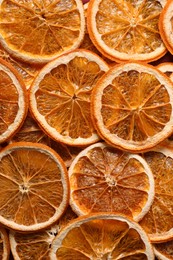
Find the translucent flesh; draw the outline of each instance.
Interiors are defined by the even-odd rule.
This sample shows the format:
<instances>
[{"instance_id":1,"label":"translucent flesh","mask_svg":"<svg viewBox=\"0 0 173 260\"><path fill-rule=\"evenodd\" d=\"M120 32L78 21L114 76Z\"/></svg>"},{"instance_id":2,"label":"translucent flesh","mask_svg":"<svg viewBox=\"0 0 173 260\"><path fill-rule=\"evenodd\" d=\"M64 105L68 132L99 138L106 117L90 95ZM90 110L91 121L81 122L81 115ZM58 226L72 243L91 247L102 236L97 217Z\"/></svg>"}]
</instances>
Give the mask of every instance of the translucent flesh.
<instances>
[{"instance_id":1,"label":"translucent flesh","mask_svg":"<svg viewBox=\"0 0 173 260\"><path fill-rule=\"evenodd\" d=\"M133 0L129 1L127 0L123 1L117 0L102 0L99 6L99 9L96 16L96 23L97 29L103 41L108 47L117 51L122 52L128 54L141 54L150 53L154 51L158 48L163 44L159 33L158 26L158 21L162 8L160 1L154 0L143 0L139 1Z\"/></svg>"},{"instance_id":2,"label":"translucent flesh","mask_svg":"<svg viewBox=\"0 0 173 260\"><path fill-rule=\"evenodd\" d=\"M27 226L46 221L53 216L62 201L63 195L63 185L61 179L61 173L58 164L50 157L46 154L32 149L18 149L3 157L0 163L0 187L1 191L0 204L1 216L10 221L13 221L18 224Z\"/></svg>"},{"instance_id":3,"label":"translucent flesh","mask_svg":"<svg viewBox=\"0 0 173 260\"><path fill-rule=\"evenodd\" d=\"M103 148L96 147L86 154L86 156L81 157L76 163L70 178L70 182L72 193L72 199L74 204L80 209L83 214L94 212L111 212L122 213L130 217L136 217L142 210L148 199L149 181L148 177L145 172L143 165L140 162L133 158L129 159L127 154L115 149L109 148Z\"/></svg>"},{"instance_id":4,"label":"translucent flesh","mask_svg":"<svg viewBox=\"0 0 173 260\"><path fill-rule=\"evenodd\" d=\"M124 222L117 220L96 220L94 221L90 221L70 230L62 241L61 246L57 250L56 255L57 259L79 259L83 260L88 259L112 259L130 259L147 259L145 252L146 247L141 238L135 229L131 228Z\"/></svg>"},{"instance_id":5,"label":"translucent flesh","mask_svg":"<svg viewBox=\"0 0 173 260\"><path fill-rule=\"evenodd\" d=\"M145 141L149 137L153 136L162 130L170 119L171 111L171 106L169 97L168 93L166 89L153 75L141 72L140 74L137 70L132 70L127 72L123 72L114 79L113 82L104 89L102 99L102 106L101 113L103 118L103 122L105 126L110 132L125 140L141 141Z\"/></svg>"},{"instance_id":6,"label":"translucent flesh","mask_svg":"<svg viewBox=\"0 0 173 260\"><path fill-rule=\"evenodd\" d=\"M32 65L28 63L23 62L13 58L0 44L0 58L1 58L10 63L19 73L22 77L27 88L29 88L33 80L36 76L36 75L39 71L41 68L40 66Z\"/></svg>"},{"instance_id":7,"label":"translucent flesh","mask_svg":"<svg viewBox=\"0 0 173 260\"><path fill-rule=\"evenodd\" d=\"M95 131L91 120L90 109L90 102L91 92L98 79L102 76L104 72L100 68L96 62L89 61L87 58L81 57L74 57L70 62L65 65L60 65L53 69L50 73L46 74L42 81L40 83L38 91L36 92L37 106L39 113L44 116L47 122L50 126L54 128L63 136L67 136L75 139L79 137L84 138L90 138L94 131Z\"/></svg>"},{"instance_id":8,"label":"translucent flesh","mask_svg":"<svg viewBox=\"0 0 173 260\"><path fill-rule=\"evenodd\" d=\"M173 228L173 171L173 159L164 155L164 154L157 152L149 152L144 154L144 156L151 168L155 179L155 196L154 201L148 213L143 218L140 223L145 230L151 235L153 240L160 236L160 239L168 232Z\"/></svg>"},{"instance_id":9,"label":"translucent flesh","mask_svg":"<svg viewBox=\"0 0 173 260\"><path fill-rule=\"evenodd\" d=\"M21 128L15 135L12 139L11 141L14 142L18 142L22 141L29 142L42 143L47 145L55 150L61 157L64 161L67 167L69 167L72 161L75 157L81 150L83 148L75 147L70 147L66 145L59 142L57 142L48 137L40 128L31 116L30 117L29 113Z\"/></svg>"},{"instance_id":10,"label":"translucent flesh","mask_svg":"<svg viewBox=\"0 0 173 260\"><path fill-rule=\"evenodd\" d=\"M14 121L18 112L19 108L18 102L19 96L19 94L16 88L8 74L4 71L0 70L0 134L3 134Z\"/></svg>"},{"instance_id":11,"label":"translucent flesh","mask_svg":"<svg viewBox=\"0 0 173 260\"><path fill-rule=\"evenodd\" d=\"M61 1L54 0L50 1L44 0L31 1L21 0L22 1L14 0L4 0L1 5L0 16L0 31L7 44L13 49L21 52L28 53L34 55L42 55L40 56L62 53L62 51L70 49L77 40L78 40L81 27L80 20L80 14L76 4L76 0L59 0Z\"/></svg>"}]
</instances>

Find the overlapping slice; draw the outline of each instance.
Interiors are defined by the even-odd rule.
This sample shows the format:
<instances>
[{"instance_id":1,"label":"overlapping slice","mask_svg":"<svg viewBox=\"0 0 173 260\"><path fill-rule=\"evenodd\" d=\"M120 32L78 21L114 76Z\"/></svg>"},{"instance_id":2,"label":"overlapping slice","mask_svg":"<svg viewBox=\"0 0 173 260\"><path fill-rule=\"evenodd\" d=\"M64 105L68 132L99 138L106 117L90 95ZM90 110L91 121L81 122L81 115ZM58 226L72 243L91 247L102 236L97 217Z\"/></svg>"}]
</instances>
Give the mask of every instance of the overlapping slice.
<instances>
[{"instance_id":1,"label":"overlapping slice","mask_svg":"<svg viewBox=\"0 0 173 260\"><path fill-rule=\"evenodd\" d=\"M5 60L0 59L0 143L7 141L8 139L16 133L23 123L27 113L28 107L28 98L25 86L22 79L18 73L11 65L4 61Z\"/></svg>"},{"instance_id":2,"label":"overlapping slice","mask_svg":"<svg viewBox=\"0 0 173 260\"><path fill-rule=\"evenodd\" d=\"M11 229L24 232L40 230L48 227L59 219L65 210L68 204L69 186L66 168L60 156L47 146L41 144L22 142L10 144L0 152L0 188L1 192L0 203L0 223Z\"/></svg>"},{"instance_id":3,"label":"overlapping slice","mask_svg":"<svg viewBox=\"0 0 173 260\"><path fill-rule=\"evenodd\" d=\"M70 207L68 207L65 213L59 220L56 224L50 227L50 228L43 231L36 232L27 234L22 234L18 232L12 231L9 232L10 245L13 256L15 260L28 259L37 260L50 259L50 250L52 242L55 237L64 226L71 220L77 217Z\"/></svg>"},{"instance_id":4,"label":"overlapping slice","mask_svg":"<svg viewBox=\"0 0 173 260\"><path fill-rule=\"evenodd\" d=\"M154 252L156 256L159 260L172 260L173 258L173 240L172 240L170 241L169 241L161 243L157 243L153 244Z\"/></svg>"},{"instance_id":5,"label":"overlapping slice","mask_svg":"<svg viewBox=\"0 0 173 260\"><path fill-rule=\"evenodd\" d=\"M91 100L93 121L96 128L101 137L107 142L116 147L136 153L150 149L168 137L173 132L173 86L171 80L153 66L144 64L137 62L128 62L115 66L106 73L95 87L93 91Z\"/></svg>"},{"instance_id":6,"label":"overlapping slice","mask_svg":"<svg viewBox=\"0 0 173 260\"><path fill-rule=\"evenodd\" d=\"M173 62L162 62L164 63L160 63L157 67L157 68L168 76L171 80L172 82L173 80Z\"/></svg>"},{"instance_id":7,"label":"overlapping slice","mask_svg":"<svg viewBox=\"0 0 173 260\"><path fill-rule=\"evenodd\" d=\"M21 1L15 0L0 0L0 41L6 50L16 57L29 62L41 63L45 63L62 54L79 47L84 35L85 25L85 21L83 5L81 0L59 0L45 1L37 0L39 1L30 0L32 1L25 0Z\"/></svg>"},{"instance_id":8,"label":"overlapping slice","mask_svg":"<svg viewBox=\"0 0 173 260\"><path fill-rule=\"evenodd\" d=\"M132 0L130 1L126 0L122 1L108 0L90 0L88 8L88 16L87 20L88 24L88 29L91 39L101 53L109 58L118 62L133 60L150 62L158 59L164 55L167 51L161 38L158 26L159 17L165 3L165 1L159 0Z\"/></svg>"},{"instance_id":9,"label":"overlapping slice","mask_svg":"<svg viewBox=\"0 0 173 260\"><path fill-rule=\"evenodd\" d=\"M96 212L114 212L126 215L138 221L147 213L152 203L154 196L154 180L150 169L145 161L141 156L125 153L122 151L109 146L104 143L98 143L88 147L80 153L74 160L69 168L70 190L70 203L73 209L78 215Z\"/></svg>"},{"instance_id":10,"label":"overlapping slice","mask_svg":"<svg viewBox=\"0 0 173 260\"><path fill-rule=\"evenodd\" d=\"M99 138L95 130L91 119L90 104L91 95L93 88L102 75L109 69L108 65L97 55L89 51L80 49L64 55L47 64L40 72L34 81L30 91L30 105L31 111L36 120L44 131L52 138L63 143L74 146L84 146L95 142L99 140Z\"/></svg>"},{"instance_id":11,"label":"overlapping slice","mask_svg":"<svg viewBox=\"0 0 173 260\"><path fill-rule=\"evenodd\" d=\"M2 227L0 227L0 259L3 260L8 260L10 255L10 247L8 235L6 230Z\"/></svg>"},{"instance_id":12,"label":"overlapping slice","mask_svg":"<svg viewBox=\"0 0 173 260\"><path fill-rule=\"evenodd\" d=\"M155 181L155 195L153 203L150 209L141 221L140 223L145 230L149 235L151 241L156 242L161 242L169 240L173 237L173 177L173 147L172 142L168 141L163 143L162 142L162 146L154 149L155 150L144 153L144 157L151 169L153 173Z\"/></svg>"},{"instance_id":13,"label":"overlapping slice","mask_svg":"<svg viewBox=\"0 0 173 260\"><path fill-rule=\"evenodd\" d=\"M11 143L24 141L27 142L42 143L46 145L47 145L53 149L60 155L64 162L67 168L68 167L69 167L71 163L76 156L82 149L82 147L78 147L68 146L62 143L58 142L55 141L45 134L41 129L36 122L29 113L28 114L21 128L13 137L9 142Z\"/></svg>"},{"instance_id":14,"label":"overlapping slice","mask_svg":"<svg viewBox=\"0 0 173 260\"><path fill-rule=\"evenodd\" d=\"M161 13L159 20L159 26L160 34L164 43L172 55L173 53L173 29L172 25L173 11L173 4L172 0L168 0L165 5L164 8Z\"/></svg>"},{"instance_id":15,"label":"overlapping slice","mask_svg":"<svg viewBox=\"0 0 173 260\"><path fill-rule=\"evenodd\" d=\"M78 218L70 222L55 238L52 244L51 253L51 259L78 259L82 260L97 259L124 259L153 260L154 258L153 250L149 241L148 237L138 224L129 219L109 213L110 214L93 214Z\"/></svg>"},{"instance_id":16,"label":"overlapping slice","mask_svg":"<svg viewBox=\"0 0 173 260\"><path fill-rule=\"evenodd\" d=\"M13 57L0 45L0 58L1 58L11 64L19 73L22 77L24 82L27 89L29 88L33 80L42 66L37 65L24 62L18 60Z\"/></svg>"}]
</instances>

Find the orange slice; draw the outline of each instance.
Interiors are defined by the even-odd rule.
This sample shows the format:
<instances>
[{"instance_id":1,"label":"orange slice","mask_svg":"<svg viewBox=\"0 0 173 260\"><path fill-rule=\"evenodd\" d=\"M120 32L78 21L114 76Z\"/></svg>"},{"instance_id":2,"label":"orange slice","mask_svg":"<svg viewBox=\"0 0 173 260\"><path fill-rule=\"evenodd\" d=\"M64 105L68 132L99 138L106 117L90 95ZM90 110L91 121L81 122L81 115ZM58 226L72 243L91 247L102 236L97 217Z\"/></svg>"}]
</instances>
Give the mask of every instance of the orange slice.
<instances>
[{"instance_id":1,"label":"orange slice","mask_svg":"<svg viewBox=\"0 0 173 260\"><path fill-rule=\"evenodd\" d=\"M1 58L11 64L19 73L22 77L24 82L27 89L29 89L30 86L33 80L34 79L41 68L41 66L35 65L28 63L20 61L11 56L0 44L0 58Z\"/></svg>"},{"instance_id":2,"label":"orange slice","mask_svg":"<svg viewBox=\"0 0 173 260\"><path fill-rule=\"evenodd\" d=\"M150 62L161 58L167 51L160 36L158 25L159 17L164 5L164 1L152 0L154 1L146 0L121 1L109 0L90 0L88 7L88 17L87 21L88 25L88 29L91 39L101 53L107 57L118 62L133 60Z\"/></svg>"},{"instance_id":3,"label":"orange slice","mask_svg":"<svg viewBox=\"0 0 173 260\"><path fill-rule=\"evenodd\" d=\"M63 216L59 219L58 223L43 231L36 232L27 234L22 234L18 232L10 231L9 235L10 245L13 257L17 260L18 259L30 259L34 260L43 259L50 259L50 250L52 242L55 237L60 231L68 222L76 217L75 213L72 211L70 207L68 207L68 208Z\"/></svg>"},{"instance_id":4,"label":"orange slice","mask_svg":"<svg viewBox=\"0 0 173 260\"><path fill-rule=\"evenodd\" d=\"M168 137L172 133L173 129L173 86L171 80L153 66L136 62L129 62L115 66L106 73L95 87L93 91L91 101L93 121L96 128L100 136L107 142L116 147L136 153L150 149Z\"/></svg>"},{"instance_id":5,"label":"orange slice","mask_svg":"<svg viewBox=\"0 0 173 260\"><path fill-rule=\"evenodd\" d=\"M97 259L136 259L140 260L144 259L153 260L154 258L153 250L149 241L148 237L141 227L135 222L129 219L109 213L109 214L101 213L103 214L93 214L77 218L77 219L70 222L55 238L52 244L50 255L51 255L51 259L78 259L82 260Z\"/></svg>"},{"instance_id":6,"label":"orange slice","mask_svg":"<svg viewBox=\"0 0 173 260\"><path fill-rule=\"evenodd\" d=\"M132 218L136 221L139 221L148 211L153 201L154 195L154 180L150 169L147 164L142 158L141 156L129 154L109 146L103 143L97 143L86 148L86 149L79 153L72 163L69 169L70 189L70 203L73 210L79 215L97 212L112 212L122 214Z\"/></svg>"},{"instance_id":7,"label":"orange slice","mask_svg":"<svg viewBox=\"0 0 173 260\"><path fill-rule=\"evenodd\" d=\"M77 146L84 146L95 142L99 140L99 138L93 126L90 110L90 99L93 88L98 80L109 68L107 64L98 56L92 52L80 49L64 55L47 64L40 72L32 84L30 91L30 104L31 112L36 120L44 131L47 134L52 138L68 145Z\"/></svg>"},{"instance_id":8,"label":"orange slice","mask_svg":"<svg viewBox=\"0 0 173 260\"><path fill-rule=\"evenodd\" d=\"M173 9L173 4L172 0L167 0L166 5L165 4L164 8L161 13L159 20L159 26L160 34L164 43L171 54L173 54L173 35L172 37L173 31L172 23L173 13L172 15Z\"/></svg>"},{"instance_id":9,"label":"orange slice","mask_svg":"<svg viewBox=\"0 0 173 260\"><path fill-rule=\"evenodd\" d=\"M3 260L8 260L10 255L10 247L9 240L7 232L4 228L0 227L0 259Z\"/></svg>"},{"instance_id":10,"label":"orange slice","mask_svg":"<svg viewBox=\"0 0 173 260\"><path fill-rule=\"evenodd\" d=\"M79 47L84 35L85 25L84 8L81 0L66 0L38 1L30 0L32 1L23 0L25 1L11 0L2 0L0 3L0 41L5 49L12 55L25 61L39 63L45 63L62 54Z\"/></svg>"},{"instance_id":11,"label":"orange slice","mask_svg":"<svg viewBox=\"0 0 173 260\"><path fill-rule=\"evenodd\" d=\"M160 63L157 67L157 68L168 76L171 80L173 83L173 62L162 62L164 63Z\"/></svg>"},{"instance_id":12,"label":"orange slice","mask_svg":"<svg viewBox=\"0 0 173 260\"><path fill-rule=\"evenodd\" d=\"M155 195L153 203L149 211L140 222L141 225L149 235L151 242L162 242L167 240L173 238L173 188L172 190L173 184L173 145L170 146L167 141L166 143L162 143L162 147L155 148L155 150L144 153L144 157L151 169L153 173L155 181Z\"/></svg>"},{"instance_id":13,"label":"orange slice","mask_svg":"<svg viewBox=\"0 0 173 260\"><path fill-rule=\"evenodd\" d=\"M172 240L170 241L169 241L161 243L157 243L153 244L154 252L156 256L159 260L172 260L173 258L173 240Z\"/></svg>"},{"instance_id":14,"label":"orange slice","mask_svg":"<svg viewBox=\"0 0 173 260\"><path fill-rule=\"evenodd\" d=\"M15 69L9 64L6 62L0 59L0 143L7 141L10 138L18 131L21 126L22 125L27 113L28 107L28 98L25 86L22 79Z\"/></svg>"},{"instance_id":15,"label":"orange slice","mask_svg":"<svg viewBox=\"0 0 173 260\"><path fill-rule=\"evenodd\" d=\"M60 156L47 146L41 144L21 142L8 145L0 152L0 188L1 192L0 205L0 222L7 227L14 230L26 232L40 230L48 227L57 221L65 211L68 202L69 188L67 173L66 168Z\"/></svg>"},{"instance_id":16,"label":"orange slice","mask_svg":"<svg viewBox=\"0 0 173 260\"><path fill-rule=\"evenodd\" d=\"M42 143L46 145L47 145L53 149L60 155L64 162L67 168L68 167L69 167L71 163L76 156L82 149L82 147L78 147L68 146L59 142L57 142L52 139L43 132L36 122L31 116L29 112L20 130L14 135L12 139L10 139L10 143L25 141L26 142Z\"/></svg>"}]
</instances>

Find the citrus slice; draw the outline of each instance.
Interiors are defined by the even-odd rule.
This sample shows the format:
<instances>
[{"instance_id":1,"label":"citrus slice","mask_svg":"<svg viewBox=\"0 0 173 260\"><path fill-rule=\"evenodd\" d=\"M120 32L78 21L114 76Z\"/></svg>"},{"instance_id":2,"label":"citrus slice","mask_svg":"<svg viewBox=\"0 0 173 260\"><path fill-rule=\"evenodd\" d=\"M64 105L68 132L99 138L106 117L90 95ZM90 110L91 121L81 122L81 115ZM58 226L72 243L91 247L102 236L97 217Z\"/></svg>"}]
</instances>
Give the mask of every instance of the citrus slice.
<instances>
[{"instance_id":1,"label":"citrus slice","mask_svg":"<svg viewBox=\"0 0 173 260\"><path fill-rule=\"evenodd\" d=\"M145 259L153 260L154 256L152 247L146 234L137 223L131 220L124 217L115 215L110 213L108 214L103 213L101 214L94 214L83 216L69 222L65 228L60 231L53 241L50 254L52 259L78 259L82 260L97 259L136 259L140 260Z\"/></svg>"},{"instance_id":2,"label":"citrus slice","mask_svg":"<svg viewBox=\"0 0 173 260\"><path fill-rule=\"evenodd\" d=\"M28 98L25 86L22 79L18 73L11 65L4 61L5 60L0 59L0 143L4 142L6 141L18 131L22 124L26 116L28 108Z\"/></svg>"},{"instance_id":3,"label":"citrus slice","mask_svg":"<svg viewBox=\"0 0 173 260\"><path fill-rule=\"evenodd\" d=\"M167 0L166 5L165 4L164 8L161 13L159 20L159 28L161 37L165 45L171 54L173 54L173 30L172 23L173 13L172 15L173 9L173 4L172 0Z\"/></svg>"},{"instance_id":4,"label":"citrus slice","mask_svg":"<svg viewBox=\"0 0 173 260\"><path fill-rule=\"evenodd\" d=\"M173 129L173 86L171 80L153 66L136 62L127 62L127 63L116 65L106 73L95 87L92 94L91 102L93 122L99 134L104 140L112 145L128 151L134 152L136 153L150 149L168 137L172 133Z\"/></svg>"},{"instance_id":5,"label":"citrus slice","mask_svg":"<svg viewBox=\"0 0 173 260\"><path fill-rule=\"evenodd\" d=\"M3 46L8 52L16 57L28 62L43 63L47 62L60 55L76 48L79 47L84 35L85 25L84 8L81 0L66 0L38 1L30 0L32 1L25 0L21 1L15 0L0 0L0 41Z\"/></svg>"},{"instance_id":6,"label":"citrus slice","mask_svg":"<svg viewBox=\"0 0 173 260\"><path fill-rule=\"evenodd\" d=\"M160 63L157 67L157 68L168 76L171 80L173 83L173 62L162 62L164 63Z\"/></svg>"},{"instance_id":7,"label":"citrus slice","mask_svg":"<svg viewBox=\"0 0 173 260\"><path fill-rule=\"evenodd\" d=\"M19 142L23 141L27 142L40 143L47 145L53 149L60 155L64 162L67 168L68 167L69 167L71 163L76 156L83 148L84 147L79 147L69 146L59 142L57 142L52 139L43 132L36 122L31 116L29 112L22 126L18 132L14 135L12 139L9 140L9 143Z\"/></svg>"},{"instance_id":8,"label":"citrus slice","mask_svg":"<svg viewBox=\"0 0 173 260\"><path fill-rule=\"evenodd\" d=\"M22 77L24 82L27 89L29 88L33 80L37 74L38 72L41 68L41 66L20 61L11 56L0 44L0 58L1 58L11 64L19 73Z\"/></svg>"},{"instance_id":9,"label":"citrus slice","mask_svg":"<svg viewBox=\"0 0 173 260\"><path fill-rule=\"evenodd\" d=\"M172 260L173 258L173 240L169 241L161 243L157 243L153 244L153 246L154 252L156 256L159 260Z\"/></svg>"},{"instance_id":10,"label":"citrus slice","mask_svg":"<svg viewBox=\"0 0 173 260\"><path fill-rule=\"evenodd\" d=\"M62 160L59 155L46 145L26 142L21 142L7 145L0 153L0 188L1 192L0 207L0 222L7 227L14 230L26 232L40 230L51 225L59 219L64 212L68 204L69 186L66 168Z\"/></svg>"},{"instance_id":11,"label":"citrus slice","mask_svg":"<svg viewBox=\"0 0 173 260\"><path fill-rule=\"evenodd\" d=\"M77 217L70 207L68 207L68 208L63 216L59 219L58 223L43 231L36 232L27 234L22 234L18 232L12 231L10 231L9 235L10 245L12 253L13 256L15 260L28 259L37 260L50 259L50 250L52 242L55 237L66 224L71 220Z\"/></svg>"},{"instance_id":12,"label":"citrus slice","mask_svg":"<svg viewBox=\"0 0 173 260\"><path fill-rule=\"evenodd\" d=\"M10 247L9 240L7 232L4 228L0 227L0 259L3 260L8 260L10 255Z\"/></svg>"},{"instance_id":13,"label":"citrus slice","mask_svg":"<svg viewBox=\"0 0 173 260\"><path fill-rule=\"evenodd\" d=\"M98 80L109 68L107 64L98 56L92 52L80 49L64 55L47 64L40 72L35 79L30 90L30 104L31 112L36 120L44 131L46 133L52 138L68 145L77 146L84 146L95 142L99 140L99 138L93 126L90 110L90 99L92 90Z\"/></svg>"},{"instance_id":14,"label":"citrus slice","mask_svg":"<svg viewBox=\"0 0 173 260\"><path fill-rule=\"evenodd\" d=\"M97 143L88 147L78 154L72 163L69 169L70 191L70 204L73 210L79 215L88 214L96 212L112 212L125 215L138 221L147 213L153 201L154 195L154 180L150 169L145 161L141 156L127 153L109 146L104 143Z\"/></svg>"},{"instance_id":15,"label":"citrus slice","mask_svg":"<svg viewBox=\"0 0 173 260\"><path fill-rule=\"evenodd\" d=\"M140 222L141 225L145 230L148 234L152 242L161 242L169 240L173 237L173 188L172 190L173 184L173 146L168 145L168 142L163 142L162 146L158 147L151 151L144 153L144 157L151 169L153 173L155 181L155 195L153 203L149 211Z\"/></svg>"},{"instance_id":16,"label":"citrus slice","mask_svg":"<svg viewBox=\"0 0 173 260\"><path fill-rule=\"evenodd\" d=\"M159 17L164 5L164 2L159 0L134 0L130 1L126 0L125 1L105 0L90 0L88 7L88 17L87 21L88 25L88 29L91 39L101 53L107 57L118 62L133 60L149 62L156 60L162 57L167 51L160 36L158 25Z\"/></svg>"}]
</instances>

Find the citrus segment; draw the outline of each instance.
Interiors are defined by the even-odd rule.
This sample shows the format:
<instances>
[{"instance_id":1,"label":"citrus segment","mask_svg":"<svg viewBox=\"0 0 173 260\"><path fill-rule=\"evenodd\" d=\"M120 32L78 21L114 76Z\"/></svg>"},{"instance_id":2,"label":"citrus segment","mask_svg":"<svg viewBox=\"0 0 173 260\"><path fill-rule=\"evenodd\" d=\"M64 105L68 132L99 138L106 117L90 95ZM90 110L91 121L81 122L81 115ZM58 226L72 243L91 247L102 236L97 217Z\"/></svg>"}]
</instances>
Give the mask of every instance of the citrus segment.
<instances>
[{"instance_id":1,"label":"citrus segment","mask_svg":"<svg viewBox=\"0 0 173 260\"><path fill-rule=\"evenodd\" d=\"M111 147L103 143L97 143L86 148L86 149L79 153L72 163L69 169L70 189L71 194L70 197L70 203L72 208L78 215L96 212L114 212L124 214L136 220L137 221L143 217L149 209L152 203L154 195L154 181L150 169L144 160L139 155L132 155Z\"/></svg>"},{"instance_id":2,"label":"citrus segment","mask_svg":"<svg viewBox=\"0 0 173 260\"><path fill-rule=\"evenodd\" d=\"M10 247L8 235L7 231L4 228L0 227L0 259L4 260L8 260L9 259L10 251Z\"/></svg>"},{"instance_id":3,"label":"citrus segment","mask_svg":"<svg viewBox=\"0 0 173 260\"><path fill-rule=\"evenodd\" d=\"M26 90L23 82L22 79L15 69L6 62L0 59L0 143L7 141L10 137L16 133L21 126L26 116L28 108L28 99Z\"/></svg>"},{"instance_id":4,"label":"citrus segment","mask_svg":"<svg viewBox=\"0 0 173 260\"><path fill-rule=\"evenodd\" d=\"M90 0L88 7L88 17L87 21L88 25L88 29L91 39L101 53L107 57L118 62L125 61L134 60L150 62L158 59L164 55L167 51L160 36L158 25L159 17L164 5L163 1L153 0L134 0L130 1L126 0L125 1L105 0Z\"/></svg>"},{"instance_id":5,"label":"citrus segment","mask_svg":"<svg viewBox=\"0 0 173 260\"><path fill-rule=\"evenodd\" d=\"M13 55L25 61L39 63L45 63L62 54L77 48L80 44L84 36L85 24L84 12L83 5L81 0L71 0L63 1L65 0L56 1L58 0L46 1L31 1L23 0L25 1L11 0L0 0L0 40L4 48Z\"/></svg>"},{"instance_id":6,"label":"citrus segment","mask_svg":"<svg viewBox=\"0 0 173 260\"><path fill-rule=\"evenodd\" d=\"M47 227L54 223L62 215L66 208L68 201L68 197L69 189L66 168L61 158L50 147L41 144L21 142L8 145L0 152L0 187L1 191L0 206L0 222L8 228L20 231L33 231L42 229Z\"/></svg>"},{"instance_id":7,"label":"citrus segment","mask_svg":"<svg viewBox=\"0 0 173 260\"><path fill-rule=\"evenodd\" d=\"M121 216L117 216L111 213L107 214L95 214L87 215L84 217L80 217L75 220L71 221L55 238L52 244L51 253L51 259L79 259L83 260L96 259L149 259L151 260L155 258L153 252L151 245L147 236L137 223L134 222Z\"/></svg>"},{"instance_id":8,"label":"citrus segment","mask_svg":"<svg viewBox=\"0 0 173 260\"><path fill-rule=\"evenodd\" d=\"M168 137L172 133L173 127L173 111L172 107L173 101L173 85L169 78L152 66L147 65L135 62L129 62L115 66L106 73L95 87L93 91L91 100L93 121L98 132L104 140L112 145L128 151L135 152L135 153L150 149L157 144Z\"/></svg>"},{"instance_id":9,"label":"citrus segment","mask_svg":"<svg viewBox=\"0 0 173 260\"><path fill-rule=\"evenodd\" d=\"M162 147L155 148L155 150L144 153L144 157L151 169L153 173L155 181L155 195L153 203L150 209L141 221L140 223L145 230L149 235L151 241L155 242L159 242L166 241L171 238L173 238L173 188L172 190L173 184L173 152L172 147L169 146L168 142L164 142L166 143L162 143Z\"/></svg>"},{"instance_id":10,"label":"citrus segment","mask_svg":"<svg viewBox=\"0 0 173 260\"><path fill-rule=\"evenodd\" d=\"M92 90L98 80L109 68L107 64L97 55L89 51L80 49L64 55L47 64L40 72L32 84L30 91L30 106L32 114L43 130L52 138L68 145L84 146L99 140L99 138L93 126L90 110L90 99Z\"/></svg>"}]
</instances>

